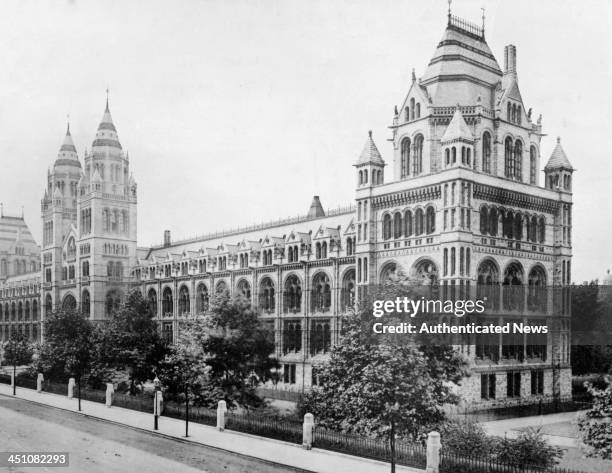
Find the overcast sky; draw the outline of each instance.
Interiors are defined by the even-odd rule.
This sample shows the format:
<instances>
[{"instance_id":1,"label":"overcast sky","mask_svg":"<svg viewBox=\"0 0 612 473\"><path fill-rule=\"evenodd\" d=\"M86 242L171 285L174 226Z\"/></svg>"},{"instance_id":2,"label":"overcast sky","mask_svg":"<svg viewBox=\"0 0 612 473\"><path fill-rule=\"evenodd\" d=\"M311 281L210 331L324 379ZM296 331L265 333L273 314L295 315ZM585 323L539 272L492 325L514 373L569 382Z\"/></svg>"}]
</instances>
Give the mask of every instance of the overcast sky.
<instances>
[{"instance_id":1,"label":"overcast sky","mask_svg":"<svg viewBox=\"0 0 612 473\"><path fill-rule=\"evenodd\" d=\"M39 243L41 234L40 207L48 166L52 166L63 138L67 113L80 158L91 143L103 112L106 87L110 88L111 111L124 149L129 150L132 170L139 186L138 223L139 245L159 243L166 228L177 238L306 213L313 194L320 195L324 208L350 204L354 197L354 163L371 128L383 157L391 162L390 126L394 105L401 102L409 87L412 67L421 76L442 35L446 20L447 1L378 0L324 1L283 0L145 1L19 1L3 1L0 23L0 127L0 198L6 213L18 214L24 206L26 219ZM598 278L612 265L612 155L610 151L612 64L611 5L609 1L512 0L502 1L454 0L453 13L480 24L481 8L486 3L486 39L501 65L504 44L516 44L519 82L526 108L544 116L543 166L551 153L557 134L576 170L574 189L574 281Z\"/></svg>"}]
</instances>

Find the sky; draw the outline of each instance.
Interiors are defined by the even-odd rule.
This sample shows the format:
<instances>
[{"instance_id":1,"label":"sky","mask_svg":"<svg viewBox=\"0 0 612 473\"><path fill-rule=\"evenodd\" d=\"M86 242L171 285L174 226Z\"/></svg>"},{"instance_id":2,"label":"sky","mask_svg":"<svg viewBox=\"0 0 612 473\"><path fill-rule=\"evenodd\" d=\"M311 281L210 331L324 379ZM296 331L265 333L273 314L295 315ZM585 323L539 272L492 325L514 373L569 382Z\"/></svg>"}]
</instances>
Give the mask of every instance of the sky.
<instances>
[{"instance_id":1,"label":"sky","mask_svg":"<svg viewBox=\"0 0 612 473\"><path fill-rule=\"evenodd\" d=\"M307 213L313 195L319 195L326 209L351 204L354 198L354 164L371 129L383 157L391 162L390 130L394 107L408 91L412 69L422 75L443 33L448 5L446 0L340 0L60 1L4 0L0 20L0 196L6 214L20 214L23 206L25 219L39 243L41 234L40 205L48 167L52 166L65 133L67 115L80 159L93 141L109 87L111 112L124 150L129 151L131 167L138 186L138 244L143 246L160 243L167 228L175 239ZM452 13L479 24L485 5L487 42L502 65L504 45L516 44L519 84L526 107L543 116L542 167L548 158L558 135L575 169L573 223L574 281L599 279L612 264L612 155L610 151L612 63L612 2L605 0L454 0Z\"/></svg>"}]
</instances>

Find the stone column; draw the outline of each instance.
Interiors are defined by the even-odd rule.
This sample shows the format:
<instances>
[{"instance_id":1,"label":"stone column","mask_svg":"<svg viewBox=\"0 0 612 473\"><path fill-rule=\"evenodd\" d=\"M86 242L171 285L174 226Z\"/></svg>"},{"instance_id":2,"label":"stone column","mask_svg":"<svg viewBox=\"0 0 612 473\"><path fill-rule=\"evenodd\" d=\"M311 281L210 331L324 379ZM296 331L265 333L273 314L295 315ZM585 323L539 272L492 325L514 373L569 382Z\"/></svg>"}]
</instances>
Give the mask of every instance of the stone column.
<instances>
[{"instance_id":1,"label":"stone column","mask_svg":"<svg viewBox=\"0 0 612 473\"><path fill-rule=\"evenodd\" d=\"M37 392L41 392L42 390L42 384L44 380L43 374L42 373L38 373L37 378Z\"/></svg>"},{"instance_id":2,"label":"stone column","mask_svg":"<svg viewBox=\"0 0 612 473\"><path fill-rule=\"evenodd\" d=\"M112 383L106 383L106 407L110 408L112 404L114 391L114 387Z\"/></svg>"},{"instance_id":3,"label":"stone column","mask_svg":"<svg viewBox=\"0 0 612 473\"><path fill-rule=\"evenodd\" d=\"M218 402L217 413L217 429L220 431L224 431L225 427L225 415L227 411L226 402L227 401L222 400Z\"/></svg>"},{"instance_id":4,"label":"stone column","mask_svg":"<svg viewBox=\"0 0 612 473\"><path fill-rule=\"evenodd\" d=\"M427 458L426 473L439 473L440 455L439 453L441 445L440 440L440 434L434 431L429 433L427 441Z\"/></svg>"},{"instance_id":5,"label":"stone column","mask_svg":"<svg viewBox=\"0 0 612 473\"><path fill-rule=\"evenodd\" d=\"M303 441L302 445L304 449L311 450L313 442L314 424L314 417L312 413L308 413L304 415L303 430Z\"/></svg>"},{"instance_id":6,"label":"stone column","mask_svg":"<svg viewBox=\"0 0 612 473\"><path fill-rule=\"evenodd\" d=\"M74 396L75 378L70 378L68 384L68 398L72 399Z\"/></svg>"}]
</instances>

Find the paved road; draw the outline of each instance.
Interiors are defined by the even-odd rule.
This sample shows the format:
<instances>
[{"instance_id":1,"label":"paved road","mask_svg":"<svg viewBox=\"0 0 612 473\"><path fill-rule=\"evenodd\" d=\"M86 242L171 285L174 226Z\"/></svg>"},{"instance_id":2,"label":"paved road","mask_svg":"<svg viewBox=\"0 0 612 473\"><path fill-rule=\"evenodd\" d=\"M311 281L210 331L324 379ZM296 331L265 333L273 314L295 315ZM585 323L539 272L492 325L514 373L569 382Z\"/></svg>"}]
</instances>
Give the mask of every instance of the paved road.
<instances>
[{"instance_id":1,"label":"paved road","mask_svg":"<svg viewBox=\"0 0 612 473\"><path fill-rule=\"evenodd\" d=\"M28 473L47 471L51 473L76 472L99 473L125 472L148 473L192 473L204 471L210 473L273 473L302 471L243 456L217 449L165 438L160 436L103 421L5 396L0 396L0 451L22 452L27 451L70 451L70 468L12 468L7 471Z\"/></svg>"}]
</instances>

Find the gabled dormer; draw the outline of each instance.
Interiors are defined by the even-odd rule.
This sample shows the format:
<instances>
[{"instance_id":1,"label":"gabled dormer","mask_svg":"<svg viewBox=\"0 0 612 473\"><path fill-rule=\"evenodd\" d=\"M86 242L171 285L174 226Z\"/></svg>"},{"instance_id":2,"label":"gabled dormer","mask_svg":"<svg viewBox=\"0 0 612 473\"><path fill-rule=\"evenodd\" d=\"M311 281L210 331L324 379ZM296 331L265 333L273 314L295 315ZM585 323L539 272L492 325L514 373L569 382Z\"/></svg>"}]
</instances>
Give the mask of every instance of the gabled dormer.
<instances>
[{"instance_id":1,"label":"gabled dormer","mask_svg":"<svg viewBox=\"0 0 612 473\"><path fill-rule=\"evenodd\" d=\"M356 248L356 226L354 222L354 217L346 227L342 236L344 244L345 256L350 256L354 255Z\"/></svg>"},{"instance_id":2,"label":"gabled dormer","mask_svg":"<svg viewBox=\"0 0 612 473\"><path fill-rule=\"evenodd\" d=\"M443 161L443 167L446 168L461 166L469 168L473 168L474 145L475 139L462 114L459 104L457 104L454 114L445 132L440 141L442 147Z\"/></svg>"},{"instance_id":3,"label":"gabled dormer","mask_svg":"<svg viewBox=\"0 0 612 473\"><path fill-rule=\"evenodd\" d=\"M400 108L395 113L397 119L395 125L400 125L420 119L427 115L426 111L427 107L430 102L430 98L425 87L421 86L419 81L417 81L416 75L414 69L412 71L412 79L410 88Z\"/></svg>"}]
</instances>

